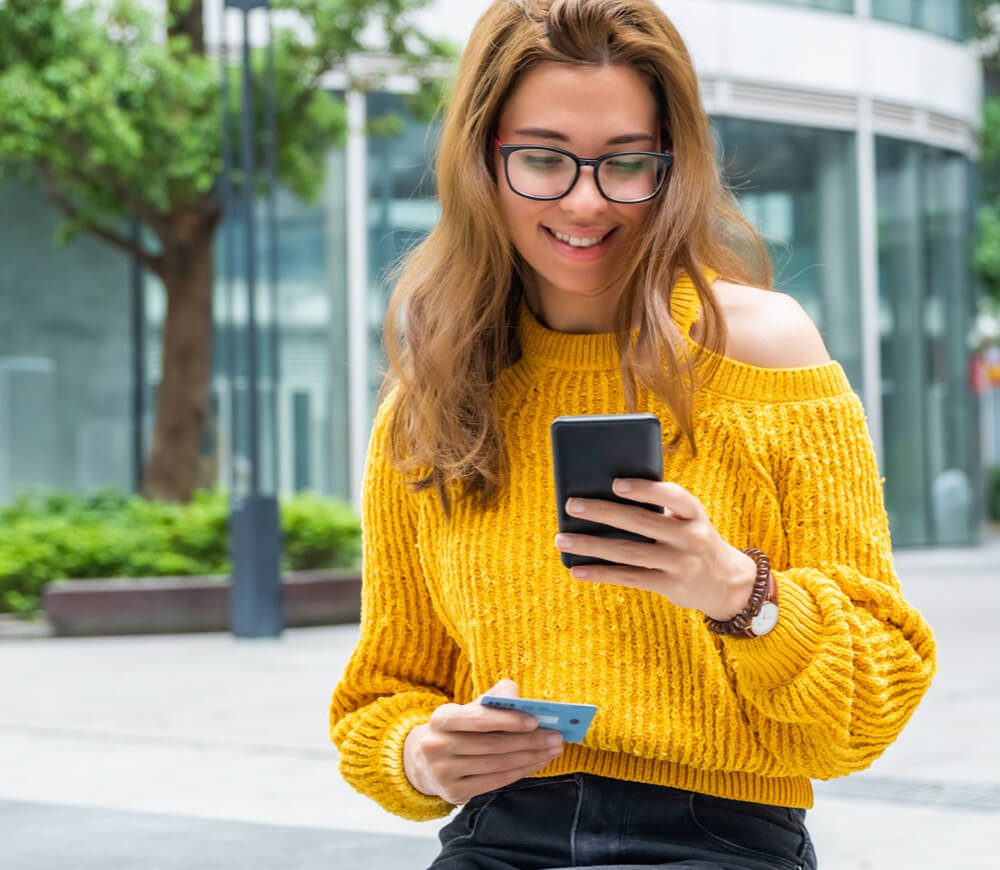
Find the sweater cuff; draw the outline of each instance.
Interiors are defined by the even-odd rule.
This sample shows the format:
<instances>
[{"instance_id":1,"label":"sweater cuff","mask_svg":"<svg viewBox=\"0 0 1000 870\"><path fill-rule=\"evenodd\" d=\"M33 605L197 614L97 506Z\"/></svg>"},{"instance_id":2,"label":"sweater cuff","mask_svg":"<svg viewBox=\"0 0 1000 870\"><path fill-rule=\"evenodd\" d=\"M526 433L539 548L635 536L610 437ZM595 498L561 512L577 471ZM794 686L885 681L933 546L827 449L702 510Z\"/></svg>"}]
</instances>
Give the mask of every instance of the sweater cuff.
<instances>
[{"instance_id":1,"label":"sweater cuff","mask_svg":"<svg viewBox=\"0 0 1000 870\"><path fill-rule=\"evenodd\" d=\"M722 637L722 643L727 655L742 678L761 689L774 689L792 682L816 657L823 628L819 607L813 595L784 572L774 571L773 575L778 589L779 621L772 631L758 638Z\"/></svg>"},{"instance_id":2,"label":"sweater cuff","mask_svg":"<svg viewBox=\"0 0 1000 870\"><path fill-rule=\"evenodd\" d=\"M370 796L389 812L413 821L425 821L447 816L454 807L439 797L425 795L414 788L405 775L403 761L403 750L406 737L415 726L428 722L436 706L411 708L400 710L394 704L376 705L366 711L363 721L354 723L349 735L341 747L340 769L344 779L359 791Z\"/></svg>"}]
</instances>

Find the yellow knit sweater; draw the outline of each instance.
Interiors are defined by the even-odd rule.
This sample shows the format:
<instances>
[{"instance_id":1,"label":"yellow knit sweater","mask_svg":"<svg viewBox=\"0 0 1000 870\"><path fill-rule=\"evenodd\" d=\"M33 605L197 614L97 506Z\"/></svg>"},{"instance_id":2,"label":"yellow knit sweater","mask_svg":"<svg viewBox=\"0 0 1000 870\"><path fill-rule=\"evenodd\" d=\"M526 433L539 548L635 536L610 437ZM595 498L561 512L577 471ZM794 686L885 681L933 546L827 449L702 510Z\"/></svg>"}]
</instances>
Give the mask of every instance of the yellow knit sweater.
<instances>
[{"instance_id":1,"label":"yellow knit sweater","mask_svg":"<svg viewBox=\"0 0 1000 870\"><path fill-rule=\"evenodd\" d=\"M497 399L512 467L510 483L496 510L478 511L461 502L448 522L431 492L412 495L388 460L389 399L379 410L371 439L363 498L364 584L360 641L331 700L331 733L346 781L393 813L419 821L447 814L451 805L413 790L402 771L402 749L406 734L445 701L470 702L501 678L514 679L524 697L596 704L599 710L584 744L570 744L539 776L579 771L752 801L799 807L812 806L810 778L829 779L865 768L896 738L930 683L936 662L933 635L919 614L902 598L892 559L882 490L863 410L838 362L798 369L763 369L724 358L712 381L698 390L694 412L697 458L686 445L664 454L665 479L678 482L701 501L722 537L736 547L756 546L770 556L780 592L781 618L772 633L757 639L718 638L706 629L699 613L679 608L652 592L573 581L553 545L556 519L548 424L559 415L625 413L613 336L563 334L544 328L524 309L519 324L524 357L501 375ZM694 285L683 278L673 292L672 314L685 336L698 314ZM640 408L660 417L666 442L675 430L669 409L640 390Z\"/></svg>"}]
</instances>

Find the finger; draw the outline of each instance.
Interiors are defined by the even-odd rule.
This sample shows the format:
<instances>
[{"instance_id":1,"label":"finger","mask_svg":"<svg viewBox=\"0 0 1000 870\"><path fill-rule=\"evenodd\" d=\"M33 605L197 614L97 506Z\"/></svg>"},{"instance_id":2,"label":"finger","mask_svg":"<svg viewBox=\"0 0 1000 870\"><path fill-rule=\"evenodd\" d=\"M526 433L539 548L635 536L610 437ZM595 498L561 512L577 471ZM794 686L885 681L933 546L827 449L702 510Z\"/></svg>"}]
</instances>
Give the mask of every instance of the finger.
<instances>
[{"instance_id":1,"label":"finger","mask_svg":"<svg viewBox=\"0 0 1000 870\"><path fill-rule=\"evenodd\" d=\"M697 519L705 510L700 501L677 483L666 481L655 481L633 478L616 478L613 483L614 494L631 500L659 505L668 510L676 519Z\"/></svg>"},{"instance_id":2,"label":"finger","mask_svg":"<svg viewBox=\"0 0 1000 870\"><path fill-rule=\"evenodd\" d=\"M431 716L430 723L433 728L448 731L493 732L497 731L510 732L534 731L538 726L538 719L523 712L487 707L477 702L463 705L446 704L437 708Z\"/></svg>"},{"instance_id":3,"label":"finger","mask_svg":"<svg viewBox=\"0 0 1000 870\"><path fill-rule=\"evenodd\" d=\"M660 571L665 570L665 563L670 551L661 544L654 544L586 535L561 533L555 535L555 545L562 552L602 559L617 564Z\"/></svg>"},{"instance_id":4,"label":"finger","mask_svg":"<svg viewBox=\"0 0 1000 870\"><path fill-rule=\"evenodd\" d=\"M562 743L561 735L554 730L538 728L528 733L494 732L485 734L457 732L449 736L449 750L452 754L460 756L485 755L499 755L520 751L542 751L547 749L560 747Z\"/></svg>"},{"instance_id":5,"label":"finger","mask_svg":"<svg viewBox=\"0 0 1000 870\"><path fill-rule=\"evenodd\" d=\"M450 759L439 763L434 772L439 781L462 779L470 776L487 775L543 765L562 753L561 746L542 750L528 750L497 755L464 756Z\"/></svg>"},{"instance_id":6,"label":"finger","mask_svg":"<svg viewBox=\"0 0 1000 870\"><path fill-rule=\"evenodd\" d=\"M540 771L550 762L525 766L511 770L489 774L469 776L461 779L443 795L444 799L452 803L463 803L478 795L503 787Z\"/></svg>"},{"instance_id":7,"label":"finger","mask_svg":"<svg viewBox=\"0 0 1000 870\"><path fill-rule=\"evenodd\" d=\"M658 541L670 541L673 535L680 532L677 521L673 516L641 507L621 504L601 499L587 499L575 497L567 500L566 511L572 516L580 517L587 520L648 537Z\"/></svg>"}]
</instances>

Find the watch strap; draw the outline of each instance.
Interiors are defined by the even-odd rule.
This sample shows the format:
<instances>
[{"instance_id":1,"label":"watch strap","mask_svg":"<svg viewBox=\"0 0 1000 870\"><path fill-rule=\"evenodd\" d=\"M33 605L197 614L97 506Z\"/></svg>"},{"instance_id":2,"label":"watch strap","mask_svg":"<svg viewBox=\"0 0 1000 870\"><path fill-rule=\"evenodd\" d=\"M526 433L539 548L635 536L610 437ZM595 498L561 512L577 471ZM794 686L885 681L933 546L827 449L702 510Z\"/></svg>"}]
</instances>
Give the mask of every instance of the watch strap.
<instances>
[{"instance_id":1,"label":"watch strap","mask_svg":"<svg viewBox=\"0 0 1000 870\"><path fill-rule=\"evenodd\" d=\"M776 625L778 616L778 595L777 584L771 571L769 558L757 548L745 548L742 552L754 559L756 566L755 582L747 605L740 613L728 620L716 620L706 616L704 622L710 631L723 636L753 638L766 634Z\"/></svg>"}]
</instances>

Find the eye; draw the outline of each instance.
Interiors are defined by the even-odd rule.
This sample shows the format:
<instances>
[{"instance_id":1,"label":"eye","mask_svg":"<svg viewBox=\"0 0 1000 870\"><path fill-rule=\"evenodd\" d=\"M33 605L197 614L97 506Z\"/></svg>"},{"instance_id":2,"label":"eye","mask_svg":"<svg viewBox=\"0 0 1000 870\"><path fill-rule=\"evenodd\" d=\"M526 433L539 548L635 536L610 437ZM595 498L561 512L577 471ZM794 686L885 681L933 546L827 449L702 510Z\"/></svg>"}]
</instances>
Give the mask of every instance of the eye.
<instances>
[{"instance_id":1,"label":"eye","mask_svg":"<svg viewBox=\"0 0 1000 870\"><path fill-rule=\"evenodd\" d=\"M527 153L522 159L525 164L532 168L540 169L553 168L559 167L564 160L558 155L549 155L543 154Z\"/></svg>"},{"instance_id":2,"label":"eye","mask_svg":"<svg viewBox=\"0 0 1000 870\"><path fill-rule=\"evenodd\" d=\"M646 161L641 158L636 158L631 160L623 158L619 158L608 162L610 166L614 171L626 173L640 171L644 169L646 165Z\"/></svg>"}]
</instances>

